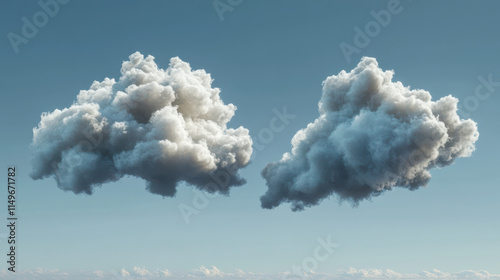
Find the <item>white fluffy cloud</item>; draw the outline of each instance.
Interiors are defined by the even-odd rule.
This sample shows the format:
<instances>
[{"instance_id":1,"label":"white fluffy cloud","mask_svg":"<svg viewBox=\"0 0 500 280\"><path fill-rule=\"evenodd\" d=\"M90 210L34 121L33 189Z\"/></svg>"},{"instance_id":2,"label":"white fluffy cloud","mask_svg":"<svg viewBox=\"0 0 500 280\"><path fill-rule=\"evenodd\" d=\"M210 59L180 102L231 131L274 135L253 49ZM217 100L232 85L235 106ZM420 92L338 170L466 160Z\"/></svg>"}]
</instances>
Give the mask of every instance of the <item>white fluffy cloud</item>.
<instances>
[{"instance_id":1,"label":"white fluffy cloud","mask_svg":"<svg viewBox=\"0 0 500 280\"><path fill-rule=\"evenodd\" d=\"M141 277L148 276L152 276L153 274L148 270L144 267L134 267L132 271L133 271L133 275L138 276L143 276Z\"/></svg>"},{"instance_id":2,"label":"white fluffy cloud","mask_svg":"<svg viewBox=\"0 0 500 280\"><path fill-rule=\"evenodd\" d=\"M213 266L210 268L204 267L206 266L201 266L200 268L196 269L193 270L195 276L204 276L210 278L216 277L220 277L224 276L224 273L217 268L218 267Z\"/></svg>"},{"instance_id":3,"label":"white fluffy cloud","mask_svg":"<svg viewBox=\"0 0 500 280\"><path fill-rule=\"evenodd\" d=\"M284 202L291 202L293 210L301 210L305 207L315 205L328 196L335 195L341 199L356 202L378 195L394 187L403 187L413 190L426 185L431 177L429 169L450 165L457 157L469 157L474 149L474 144L479 135L475 122L469 119L463 121L457 114L458 99L448 96L432 102L430 93L424 90L412 90L401 83L391 81L395 72L379 69L376 59L364 57L354 70L348 72L342 71L337 75L330 76L323 82L323 92L319 105L319 117L305 128L297 132L292 140L292 153L285 153L280 161L269 163L262 172L268 187L268 192L261 198L262 208L273 208Z\"/></svg>"},{"instance_id":4,"label":"white fluffy cloud","mask_svg":"<svg viewBox=\"0 0 500 280\"><path fill-rule=\"evenodd\" d=\"M145 57L137 52L130 56L128 61L123 62L119 80L106 78L101 82L95 81L89 89L80 91L74 104L64 109L42 114L40 123L33 131L33 178L38 179L53 176L60 188L78 193L92 193L94 186L119 179L126 174L146 179L148 191L166 196L174 196L178 182L183 181L210 192L228 193L230 187L243 184L244 180L238 176L237 171L248 164L252 151L252 143L248 130L242 127L228 129L227 124L234 115L236 108L233 104L224 104L220 97L220 89L211 87L212 77L203 70L192 70L189 64L176 57L172 58L167 69L159 69L152 56ZM223 170L229 170L230 177L226 185L214 187L212 178Z\"/></svg>"}]
</instances>

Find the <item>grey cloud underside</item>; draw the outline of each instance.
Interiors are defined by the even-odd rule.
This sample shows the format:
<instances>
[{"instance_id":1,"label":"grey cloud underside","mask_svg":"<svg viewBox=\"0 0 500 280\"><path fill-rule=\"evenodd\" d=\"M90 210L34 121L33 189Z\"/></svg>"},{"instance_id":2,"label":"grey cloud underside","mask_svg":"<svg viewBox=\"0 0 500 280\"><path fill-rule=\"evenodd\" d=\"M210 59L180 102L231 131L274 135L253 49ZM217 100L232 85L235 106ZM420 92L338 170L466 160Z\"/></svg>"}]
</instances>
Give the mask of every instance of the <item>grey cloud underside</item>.
<instances>
[{"instance_id":1,"label":"grey cloud underside","mask_svg":"<svg viewBox=\"0 0 500 280\"><path fill-rule=\"evenodd\" d=\"M273 208L285 202L291 202L293 211L318 204L321 200L333 195L343 200L348 200L356 204L364 199L368 199L394 187L402 187L413 190L426 185L431 177L429 170L435 167L449 166L457 157L469 157L475 148L474 144L479 135L475 121L468 119L463 121L457 114L458 99L448 95L436 101L431 101L431 95L426 90L411 90L399 82L392 82L394 71L384 71L378 67L377 61L373 58L364 57L358 65L349 73L342 71L337 75L328 77L323 83L323 91L319 106L320 115L315 121L296 133L292 140L292 153L285 153L280 161L268 163L262 172L269 190L261 198L262 208Z\"/></svg>"},{"instance_id":2,"label":"grey cloud underside","mask_svg":"<svg viewBox=\"0 0 500 280\"><path fill-rule=\"evenodd\" d=\"M123 63L119 80L106 78L101 82L94 82L90 89L80 91L76 102L68 108L42 114L40 123L33 131L33 167L32 178L37 179L53 176L60 188L78 193L92 193L94 186L117 180L127 174L145 179L149 191L166 196L174 196L178 182L183 181L210 192L228 193L230 187L241 185L245 182L236 171L248 164L252 151L252 143L248 130L242 127L234 129L228 128L227 124L235 113L236 107L232 104L225 105L219 95L220 89L211 87L212 79L204 70L191 70L190 65L176 57L171 59L168 69L159 69L152 56L145 57L136 51ZM213 188L213 176L227 169L234 171L224 173L230 176L229 183Z\"/></svg>"}]
</instances>

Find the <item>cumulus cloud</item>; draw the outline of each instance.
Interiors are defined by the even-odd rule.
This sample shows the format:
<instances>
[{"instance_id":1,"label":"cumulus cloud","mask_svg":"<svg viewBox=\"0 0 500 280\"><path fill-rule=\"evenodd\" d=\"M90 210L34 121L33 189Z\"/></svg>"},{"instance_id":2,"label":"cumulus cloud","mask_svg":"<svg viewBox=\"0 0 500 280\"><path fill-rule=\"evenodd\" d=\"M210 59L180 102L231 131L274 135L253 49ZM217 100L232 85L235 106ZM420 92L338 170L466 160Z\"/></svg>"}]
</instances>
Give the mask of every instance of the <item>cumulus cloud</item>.
<instances>
[{"instance_id":1,"label":"cumulus cloud","mask_svg":"<svg viewBox=\"0 0 500 280\"><path fill-rule=\"evenodd\" d=\"M163 277L168 277L172 276L172 274L168 269L164 269L160 271L160 275Z\"/></svg>"},{"instance_id":2,"label":"cumulus cloud","mask_svg":"<svg viewBox=\"0 0 500 280\"><path fill-rule=\"evenodd\" d=\"M210 192L228 193L230 187L241 185L245 182L238 174L238 170L248 164L252 151L252 142L247 129L240 127L235 129L226 127L237 109L233 104L224 104L220 97L220 90L211 86L213 79L203 70L192 70L189 64L176 57L172 58L167 69L159 69L152 56L145 57L137 51L122 64L121 77L117 80L106 78L101 82L95 81L88 90L81 90L71 107L43 114L37 127L33 129L33 167L32 178L39 179L54 176L60 189L81 193L91 194L95 186L120 179L123 175L131 175L146 179L149 192L173 197L178 183L183 181ZM211 179L224 170L228 178L225 184L214 185Z\"/></svg>"},{"instance_id":3,"label":"cumulus cloud","mask_svg":"<svg viewBox=\"0 0 500 280\"><path fill-rule=\"evenodd\" d=\"M465 270L463 271L451 273L447 272L443 272L436 269L429 271L423 271L417 274L411 273L405 273L407 274L400 273L387 269L357 269L351 268L337 275L339 279L371 279L375 280L380 279L380 280L389 279L406 279L410 280L429 279L500 279L500 275L492 274L486 271Z\"/></svg>"},{"instance_id":4,"label":"cumulus cloud","mask_svg":"<svg viewBox=\"0 0 500 280\"><path fill-rule=\"evenodd\" d=\"M144 267L134 267L133 270L132 270L135 276L152 276L152 273Z\"/></svg>"},{"instance_id":5,"label":"cumulus cloud","mask_svg":"<svg viewBox=\"0 0 500 280\"><path fill-rule=\"evenodd\" d=\"M368 199L394 187L402 187L414 190L427 184L431 177L429 170L435 167L442 167L452 164L457 157L469 157L475 148L474 143L479 137L475 121L460 119L457 113L458 99L448 96L432 102L430 93L424 90L407 88L400 82L392 82L394 71L382 71L374 58L364 57L358 65L350 72L341 71L338 75L329 76L323 83L323 91L319 106L319 117L305 128L298 131L292 139L292 152L284 154L281 160L267 164L262 173L269 189L261 198L262 208L273 208L285 202L291 202L293 211L318 204L324 198L335 195L342 200L351 201L355 204L364 199Z\"/></svg>"},{"instance_id":6,"label":"cumulus cloud","mask_svg":"<svg viewBox=\"0 0 500 280\"><path fill-rule=\"evenodd\" d=\"M126 270L122 268L120 272L120 275L123 277L130 276L130 273Z\"/></svg>"},{"instance_id":7,"label":"cumulus cloud","mask_svg":"<svg viewBox=\"0 0 500 280\"><path fill-rule=\"evenodd\" d=\"M388 269L384 270L380 269L358 269L351 268L340 274L347 279L361 279L365 278L372 279L402 279L415 276L413 275L404 275Z\"/></svg>"},{"instance_id":8,"label":"cumulus cloud","mask_svg":"<svg viewBox=\"0 0 500 280\"><path fill-rule=\"evenodd\" d=\"M210 268L204 267L206 266L201 266L200 268L196 269L193 270L194 274L194 275L203 276L210 278L216 277L220 277L224 275L224 273L220 270L217 267L213 266Z\"/></svg>"}]
</instances>

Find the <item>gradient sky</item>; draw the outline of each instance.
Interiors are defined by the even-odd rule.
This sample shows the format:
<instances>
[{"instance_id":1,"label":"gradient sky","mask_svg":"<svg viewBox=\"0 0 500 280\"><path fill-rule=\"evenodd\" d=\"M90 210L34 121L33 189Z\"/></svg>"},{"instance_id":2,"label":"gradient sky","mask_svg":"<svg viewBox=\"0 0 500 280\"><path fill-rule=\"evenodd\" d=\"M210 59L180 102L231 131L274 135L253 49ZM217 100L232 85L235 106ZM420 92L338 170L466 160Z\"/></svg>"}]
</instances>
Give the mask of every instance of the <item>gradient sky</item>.
<instances>
[{"instance_id":1,"label":"gradient sky","mask_svg":"<svg viewBox=\"0 0 500 280\"><path fill-rule=\"evenodd\" d=\"M469 115L478 125L480 135L473 157L459 159L451 166L431 171L432 177L428 187L414 191L395 189L353 208L332 198L302 212L292 212L287 204L272 210L261 209L259 198L268 189L259 173L266 163L277 160L290 149L291 136L318 116L317 104L321 95L321 83L326 77L354 67L362 56L376 57L382 69L395 69L395 79L410 87L428 90L435 100L450 94L462 100L473 95L480 75L500 82L500 37L498 32L500 3L495 1L401 1L402 12L392 17L390 24L348 63L339 48L341 42L353 44L355 26L362 28L373 19L369 11L386 9L388 1L244 1L220 20L210 1L70 1L15 54L6 34L10 32L20 34L24 16L31 18L40 8L35 1L8 1L0 2L1 19L2 87L0 106L2 139L0 149L2 168L13 165L18 167L19 269L113 270L137 266L183 272L204 265L214 265L223 270L239 269L268 273L288 270L310 255L317 245L316 238L330 235L340 246L331 257L319 264L317 272L329 272L350 268L389 268L406 274L435 268L445 271L472 269L500 273L500 239L498 163L500 156L498 121L499 87ZM262 151L256 151L253 162L241 172L248 184L232 189L230 197L221 196L211 199L208 206L186 224L178 208L181 203L191 205L194 194L191 186L181 186L175 198L163 198L145 191L144 180L129 177L102 186L92 195L78 195L58 189L53 178L35 181L30 178L32 129L40 120L41 113L70 106L81 89L87 89L93 81L119 77L120 64L136 51L153 55L160 67L166 68L171 57L178 56L196 69L204 69L211 74L224 102L239 107L229 127L246 126L255 140L259 131L269 126L273 107L297 115ZM6 196L1 193L0 209L6 209ZM6 249L5 240L1 240L1 253Z\"/></svg>"}]
</instances>

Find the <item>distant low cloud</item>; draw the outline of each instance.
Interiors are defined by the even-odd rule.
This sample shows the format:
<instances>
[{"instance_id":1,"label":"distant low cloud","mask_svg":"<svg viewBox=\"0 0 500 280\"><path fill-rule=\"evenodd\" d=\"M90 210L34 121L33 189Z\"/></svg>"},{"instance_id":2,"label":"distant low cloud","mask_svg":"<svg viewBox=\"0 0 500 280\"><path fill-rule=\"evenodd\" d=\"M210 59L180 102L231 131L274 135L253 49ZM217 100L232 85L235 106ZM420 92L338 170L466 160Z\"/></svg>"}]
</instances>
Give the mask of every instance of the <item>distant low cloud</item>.
<instances>
[{"instance_id":1,"label":"distant low cloud","mask_svg":"<svg viewBox=\"0 0 500 280\"><path fill-rule=\"evenodd\" d=\"M107 182L115 181L128 174L145 179L150 192L166 196L174 196L178 183L183 181L209 192L228 193L231 186L241 185L245 182L238 174L238 170L248 164L252 151L252 142L247 129L240 127L235 129L226 127L237 109L233 104L224 104L220 97L220 89L211 87L212 77L203 70L192 70L189 64L176 57L171 59L169 67L165 70L158 67L152 56L145 57L137 52L130 56L128 61L123 62L119 80L106 78L101 82L95 81L89 89L80 91L76 100L70 107L43 114L37 127L33 129L33 171L31 175L34 180L54 176L60 189L91 194L94 187ZM215 186L212 178L223 170L228 178L226 184Z\"/></svg>"},{"instance_id":2,"label":"distant low cloud","mask_svg":"<svg viewBox=\"0 0 500 280\"><path fill-rule=\"evenodd\" d=\"M218 267L213 266L210 268L204 267L206 266L201 266L200 268L196 269L193 270L194 274L192 276L196 277L197 276L202 276L210 278L216 277L220 277L224 276L224 273L217 268Z\"/></svg>"},{"instance_id":3,"label":"distant low cloud","mask_svg":"<svg viewBox=\"0 0 500 280\"><path fill-rule=\"evenodd\" d=\"M133 275L138 276L144 277L145 276L153 276L153 273L149 272L150 271L143 267L134 267L132 271L133 271Z\"/></svg>"},{"instance_id":4,"label":"distant low cloud","mask_svg":"<svg viewBox=\"0 0 500 280\"><path fill-rule=\"evenodd\" d=\"M405 274L386 269L357 269L351 268L338 274L336 279L374 279L372 280L399 279L415 280L424 279L493 279L500 279L500 275L496 274L492 274L486 271L466 270L454 273L443 272L436 269L429 271L424 271L414 274Z\"/></svg>"},{"instance_id":5,"label":"distant low cloud","mask_svg":"<svg viewBox=\"0 0 500 280\"><path fill-rule=\"evenodd\" d=\"M401 83L392 81L394 72L381 70L375 58L364 57L354 70L348 72L342 71L337 75L330 76L323 83L323 91L319 106L319 117L305 128L297 132L292 140L292 152L284 154L281 160L267 164L261 173L267 182L268 190L261 198L262 208L273 208L285 202L292 202L292 210L300 210L317 204L323 199L333 195L356 204L364 199L368 199L394 187L402 187L414 190L427 184L431 177L429 170L433 168L447 166L453 163L456 158L470 156L475 148L474 144L479 136L475 122L469 119L463 121L457 114L458 99L448 96L432 102L430 93L424 90L412 90Z\"/></svg>"},{"instance_id":6,"label":"distant low cloud","mask_svg":"<svg viewBox=\"0 0 500 280\"><path fill-rule=\"evenodd\" d=\"M0 278L12 280L54 280L61 279L84 280L97 280L101 279L112 280L160 280L164 279L173 280L208 280L212 279L229 280L237 279L248 280L337 280L357 280L361 279L382 280L390 279L397 280L401 279L408 280L425 280L430 279L453 280L461 279L476 280L484 279L493 280L500 280L500 275L487 272L489 271L466 270L453 273L443 272L436 269L429 271L423 271L419 273L400 273L386 269L356 269L352 268L334 273L317 273L311 272L297 275L282 273L263 273L247 272L237 269L232 272L223 272L213 265L209 268L202 266L189 273L171 273L166 269L148 270L144 268L135 267L132 271L139 268L140 273L130 273L124 269L120 272L93 271L78 271L66 272L55 270L38 269L21 271L14 273L4 270L0 272Z\"/></svg>"}]
</instances>

